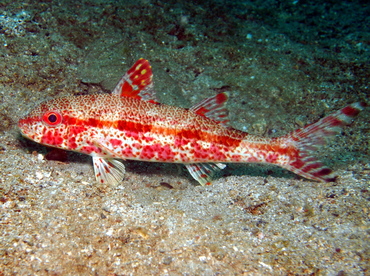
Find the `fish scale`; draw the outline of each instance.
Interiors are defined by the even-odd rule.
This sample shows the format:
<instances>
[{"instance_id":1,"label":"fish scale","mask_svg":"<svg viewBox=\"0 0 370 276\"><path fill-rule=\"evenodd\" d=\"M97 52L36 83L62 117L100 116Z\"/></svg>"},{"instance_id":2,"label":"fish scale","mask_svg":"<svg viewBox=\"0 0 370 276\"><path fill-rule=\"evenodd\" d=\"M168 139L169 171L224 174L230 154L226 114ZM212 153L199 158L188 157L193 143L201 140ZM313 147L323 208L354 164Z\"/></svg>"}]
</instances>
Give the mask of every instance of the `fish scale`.
<instances>
[{"instance_id":1,"label":"fish scale","mask_svg":"<svg viewBox=\"0 0 370 276\"><path fill-rule=\"evenodd\" d=\"M336 178L334 173L313 156L314 151L325 142L327 138L333 136L340 131L340 127L351 122L354 117L365 107L365 103L354 103L312 124L281 137L269 138L254 136L228 126L228 114L225 104L228 98L228 93L221 93L206 99L189 109L165 105L158 103L153 86L151 66L148 61L140 58L121 79L111 94L103 94L75 96L54 99L41 104L18 123L23 135L39 143L58 148L80 152L92 156L97 181L114 185L120 184L124 176L124 165L116 159L127 159L156 162L183 163L195 179L202 185L210 183L215 172L226 167L221 163L240 162L254 162L275 164L310 179L320 181L332 181Z\"/></svg>"}]
</instances>

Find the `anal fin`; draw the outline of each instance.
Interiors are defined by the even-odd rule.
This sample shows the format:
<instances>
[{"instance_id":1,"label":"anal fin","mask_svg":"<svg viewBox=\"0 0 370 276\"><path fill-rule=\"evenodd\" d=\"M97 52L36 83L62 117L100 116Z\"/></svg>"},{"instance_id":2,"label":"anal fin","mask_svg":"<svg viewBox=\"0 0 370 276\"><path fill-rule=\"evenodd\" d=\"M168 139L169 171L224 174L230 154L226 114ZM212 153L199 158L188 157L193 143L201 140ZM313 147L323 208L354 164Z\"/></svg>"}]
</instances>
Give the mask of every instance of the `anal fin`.
<instances>
[{"instance_id":1,"label":"anal fin","mask_svg":"<svg viewBox=\"0 0 370 276\"><path fill-rule=\"evenodd\" d=\"M125 166L119 161L112 158L93 157L93 163L96 180L100 183L109 184L113 186L116 186L121 183L124 177L125 171Z\"/></svg>"},{"instance_id":2,"label":"anal fin","mask_svg":"<svg viewBox=\"0 0 370 276\"><path fill-rule=\"evenodd\" d=\"M185 165L189 172L195 180L197 180L202 186L207 185L211 185L212 179L213 181L213 176L220 170L226 167L226 165L221 163L197 163L193 164L185 164Z\"/></svg>"}]
</instances>

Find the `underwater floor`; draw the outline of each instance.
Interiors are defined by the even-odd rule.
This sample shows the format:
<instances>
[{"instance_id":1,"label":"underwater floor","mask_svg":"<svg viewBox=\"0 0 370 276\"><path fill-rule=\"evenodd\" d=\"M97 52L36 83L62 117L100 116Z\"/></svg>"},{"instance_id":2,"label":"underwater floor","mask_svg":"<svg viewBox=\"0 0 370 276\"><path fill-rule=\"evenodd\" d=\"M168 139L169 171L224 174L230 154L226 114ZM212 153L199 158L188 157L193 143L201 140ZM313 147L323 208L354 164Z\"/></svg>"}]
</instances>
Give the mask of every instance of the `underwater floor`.
<instances>
[{"instance_id":1,"label":"underwater floor","mask_svg":"<svg viewBox=\"0 0 370 276\"><path fill-rule=\"evenodd\" d=\"M370 54L370 5L365 1L226 1L115 1L4 1L0 3L0 189L0 275L336 275L369 275L370 125L368 108L361 113L356 120L316 155L339 174L336 183L319 183L307 180L280 168L256 164L230 164L212 186L200 187L180 165L125 161L127 175L121 185L114 187L96 183L90 157L74 153L51 155L50 149L22 138L17 127L17 121L42 100L63 96L110 92L123 74L139 58L148 59L153 67L155 87L161 102L187 108L207 97L226 90L231 95L228 104L232 126L252 134L270 137L283 135L356 101L369 102Z\"/></svg>"}]
</instances>

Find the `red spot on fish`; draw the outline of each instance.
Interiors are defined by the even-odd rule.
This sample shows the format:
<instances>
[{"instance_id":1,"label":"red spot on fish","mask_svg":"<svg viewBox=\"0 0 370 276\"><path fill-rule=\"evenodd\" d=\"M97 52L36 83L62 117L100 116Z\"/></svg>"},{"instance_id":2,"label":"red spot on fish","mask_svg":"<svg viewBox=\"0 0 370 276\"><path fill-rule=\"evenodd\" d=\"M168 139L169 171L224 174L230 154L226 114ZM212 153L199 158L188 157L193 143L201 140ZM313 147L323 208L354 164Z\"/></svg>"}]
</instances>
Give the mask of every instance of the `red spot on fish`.
<instances>
[{"instance_id":1,"label":"red spot on fish","mask_svg":"<svg viewBox=\"0 0 370 276\"><path fill-rule=\"evenodd\" d=\"M133 148L140 149L142 148L142 145L139 143L134 143L132 144Z\"/></svg>"},{"instance_id":2,"label":"red spot on fish","mask_svg":"<svg viewBox=\"0 0 370 276\"><path fill-rule=\"evenodd\" d=\"M192 153L197 160L198 161L200 161L207 160L209 156L209 150L202 147L198 142L195 141L191 143Z\"/></svg>"},{"instance_id":3,"label":"red spot on fish","mask_svg":"<svg viewBox=\"0 0 370 276\"><path fill-rule=\"evenodd\" d=\"M124 148L121 152L122 156L125 158L135 157L135 156L131 147L128 147Z\"/></svg>"},{"instance_id":4,"label":"red spot on fish","mask_svg":"<svg viewBox=\"0 0 370 276\"><path fill-rule=\"evenodd\" d=\"M140 139L139 138L139 136L138 132L134 131L125 131L125 136L128 138L132 138L136 140Z\"/></svg>"},{"instance_id":5,"label":"red spot on fish","mask_svg":"<svg viewBox=\"0 0 370 276\"><path fill-rule=\"evenodd\" d=\"M189 162L193 161L188 154L184 153L180 153L179 156L181 160L183 160L184 163L191 163Z\"/></svg>"},{"instance_id":6,"label":"red spot on fish","mask_svg":"<svg viewBox=\"0 0 370 276\"><path fill-rule=\"evenodd\" d=\"M101 153L102 151L101 149L95 146L91 145L87 146L85 146L81 147L81 152L87 154L97 153Z\"/></svg>"},{"instance_id":7,"label":"red spot on fish","mask_svg":"<svg viewBox=\"0 0 370 276\"><path fill-rule=\"evenodd\" d=\"M158 156L160 160L169 161L173 161L176 154L174 153L169 145L164 145L166 146L162 146L160 149Z\"/></svg>"},{"instance_id":8,"label":"red spot on fish","mask_svg":"<svg viewBox=\"0 0 370 276\"><path fill-rule=\"evenodd\" d=\"M255 157L255 156L252 156L248 157L248 162L257 162L259 161L258 158ZM241 156L239 155L236 156L232 158L236 161L240 161L241 160Z\"/></svg>"},{"instance_id":9,"label":"red spot on fish","mask_svg":"<svg viewBox=\"0 0 370 276\"><path fill-rule=\"evenodd\" d=\"M122 145L122 140L118 139L110 139L110 144L111 142L112 146L117 147Z\"/></svg>"},{"instance_id":10,"label":"red spot on fish","mask_svg":"<svg viewBox=\"0 0 370 276\"><path fill-rule=\"evenodd\" d=\"M216 160L225 160L226 157L225 152L227 152L227 149L224 147L212 144L211 145L209 149L209 152L212 157Z\"/></svg>"},{"instance_id":11,"label":"red spot on fish","mask_svg":"<svg viewBox=\"0 0 370 276\"><path fill-rule=\"evenodd\" d=\"M149 146L144 146L141 152L140 157L141 158L147 159L149 160L155 157L156 153L157 149L158 151L157 145L150 145L152 146L147 145Z\"/></svg>"},{"instance_id":12,"label":"red spot on fish","mask_svg":"<svg viewBox=\"0 0 370 276\"><path fill-rule=\"evenodd\" d=\"M181 147L188 144L191 140L186 138L182 136L176 136L174 141L174 145L177 147Z\"/></svg>"},{"instance_id":13,"label":"red spot on fish","mask_svg":"<svg viewBox=\"0 0 370 276\"><path fill-rule=\"evenodd\" d=\"M70 136L67 141L68 141L68 144L67 144L70 149L73 150L77 148L76 137L74 136Z\"/></svg>"},{"instance_id":14,"label":"red spot on fish","mask_svg":"<svg viewBox=\"0 0 370 276\"><path fill-rule=\"evenodd\" d=\"M142 137L142 139L146 142L151 142L155 140L155 138L146 136Z\"/></svg>"},{"instance_id":15,"label":"red spot on fish","mask_svg":"<svg viewBox=\"0 0 370 276\"><path fill-rule=\"evenodd\" d=\"M84 126L70 126L69 129L69 136L76 136L81 133L86 131L88 129Z\"/></svg>"},{"instance_id":16,"label":"red spot on fish","mask_svg":"<svg viewBox=\"0 0 370 276\"><path fill-rule=\"evenodd\" d=\"M155 158L159 161L170 161L174 160L175 154L169 145L154 144L152 145L148 145L143 147L142 152L141 150L140 158L145 158L149 160Z\"/></svg>"},{"instance_id":17,"label":"red spot on fish","mask_svg":"<svg viewBox=\"0 0 370 276\"><path fill-rule=\"evenodd\" d=\"M278 154L274 152L269 152L267 153L265 158L266 162L272 163L276 163L276 162L278 158Z\"/></svg>"},{"instance_id":18,"label":"red spot on fish","mask_svg":"<svg viewBox=\"0 0 370 276\"><path fill-rule=\"evenodd\" d=\"M55 129L51 129L47 131L44 134L41 139L41 143L44 144L54 146L59 146L63 143L63 139L59 131Z\"/></svg>"}]
</instances>

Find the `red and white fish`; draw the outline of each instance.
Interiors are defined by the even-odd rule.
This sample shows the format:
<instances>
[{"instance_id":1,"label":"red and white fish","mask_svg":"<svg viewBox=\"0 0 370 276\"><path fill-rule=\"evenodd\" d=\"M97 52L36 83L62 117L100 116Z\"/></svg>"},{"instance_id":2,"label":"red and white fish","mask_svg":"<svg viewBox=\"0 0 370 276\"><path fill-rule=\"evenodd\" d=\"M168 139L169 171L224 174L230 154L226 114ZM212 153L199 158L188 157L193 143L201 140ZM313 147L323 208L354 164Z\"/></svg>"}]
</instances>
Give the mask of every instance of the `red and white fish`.
<instances>
[{"instance_id":1,"label":"red and white fish","mask_svg":"<svg viewBox=\"0 0 370 276\"><path fill-rule=\"evenodd\" d=\"M223 163L236 162L257 162L278 165L306 178L319 181L335 181L335 175L332 170L326 167L313 156L314 151L325 142L327 138L334 135L340 130L340 126L351 123L352 119L365 107L365 103L354 103L314 123L281 137L273 138L266 138L254 136L228 126L228 112L224 106L228 97L227 93L221 93L213 97L206 99L189 109L170 106L158 103L153 87L151 66L147 60L139 59L123 77L111 94L103 94L75 96L54 99L41 104L19 122L18 126L24 136L41 144L62 149L83 153L92 156L96 179L101 183L118 184L123 180L125 170L123 164L116 159L127 159L156 162L183 163L192 176L202 185L210 184L214 172L225 167Z\"/></svg>"}]
</instances>

